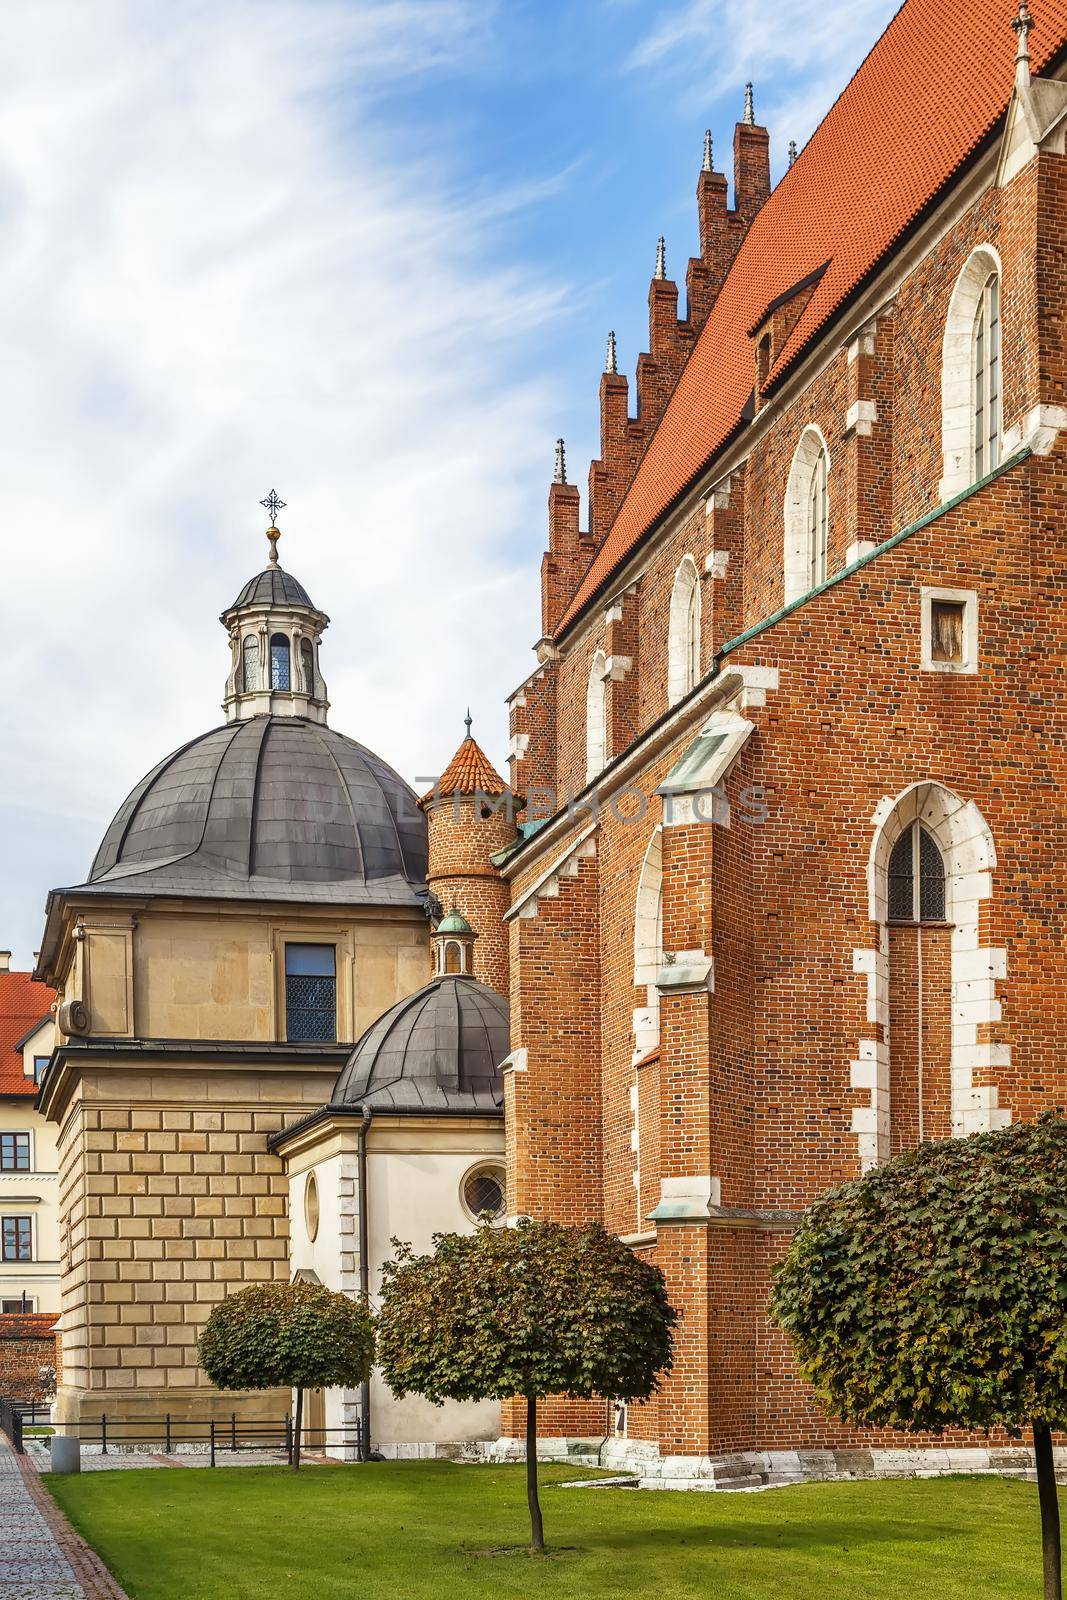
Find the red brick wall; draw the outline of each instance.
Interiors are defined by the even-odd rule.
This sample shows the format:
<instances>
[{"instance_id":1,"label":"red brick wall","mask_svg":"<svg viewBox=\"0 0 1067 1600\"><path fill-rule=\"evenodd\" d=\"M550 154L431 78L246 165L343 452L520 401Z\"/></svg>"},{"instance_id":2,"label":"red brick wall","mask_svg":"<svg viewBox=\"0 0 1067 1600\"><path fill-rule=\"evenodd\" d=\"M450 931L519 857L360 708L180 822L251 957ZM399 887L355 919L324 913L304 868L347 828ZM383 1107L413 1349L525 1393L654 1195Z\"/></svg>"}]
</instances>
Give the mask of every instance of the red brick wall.
<instances>
[{"instance_id":1,"label":"red brick wall","mask_svg":"<svg viewBox=\"0 0 1067 1600\"><path fill-rule=\"evenodd\" d=\"M0 1318L0 1397L25 1401L49 1398L52 1391L45 1388L40 1381L40 1371L44 1366L58 1369L57 1338L53 1331L57 1319L55 1315L29 1314L25 1315L3 1314Z\"/></svg>"}]
</instances>

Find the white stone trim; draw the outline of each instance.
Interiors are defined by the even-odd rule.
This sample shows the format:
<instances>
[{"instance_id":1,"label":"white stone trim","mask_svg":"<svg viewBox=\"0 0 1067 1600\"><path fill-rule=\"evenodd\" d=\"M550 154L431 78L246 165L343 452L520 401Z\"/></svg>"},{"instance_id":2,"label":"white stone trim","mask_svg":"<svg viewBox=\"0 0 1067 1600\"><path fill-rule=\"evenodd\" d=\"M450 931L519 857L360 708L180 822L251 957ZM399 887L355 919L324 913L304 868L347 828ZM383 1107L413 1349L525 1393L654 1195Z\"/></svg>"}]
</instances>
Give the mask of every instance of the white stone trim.
<instances>
[{"instance_id":1,"label":"white stone trim","mask_svg":"<svg viewBox=\"0 0 1067 1600\"><path fill-rule=\"evenodd\" d=\"M603 650L597 650L593 656L587 688L586 705L586 783L592 782L604 768L607 758L607 733L605 680L607 676L607 659Z\"/></svg>"},{"instance_id":2,"label":"white stone trim","mask_svg":"<svg viewBox=\"0 0 1067 1600\"><path fill-rule=\"evenodd\" d=\"M714 511L729 509L730 505L731 483L731 476L727 476L719 482L706 494L704 503L706 516L710 517Z\"/></svg>"},{"instance_id":3,"label":"white stone trim","mask_svg":"<svg viewBox=\"0 0 1067 1600\"><path fill-rule=\"evenodd\" d=\"M972 340L975 317L986 281L994 272L1003 281L1000 257L991 244L984 242L973 249L956 280L946 317L942 348L942 439L943 473L939 486L939 497L943 503L969 487L973 480L974 428L972 389ZM1001 405L1005 389L1003 371L1003 338L1001 344Z\"/></svg>"},{"instance_id":4,"label":"white stone trim","mask_svg":"<svg viewBox=\"0 0 1067 1600\"><path fill-rule=\"evenodd\" d=\"M877 547L874 541L863 539L858 539L851 542L846 551L845 563L847 568L874 551Z\"/></svg>"},{"instance_id":5,"label":"white stone trim","mask_svg":"<svg viewBox=\"0 0 1067 1600\"><path fill-rule=\"evenodd\" d=\"M606 658L605 665L605 680L619 682L623 681L632 668L632 658L624 655L613 655Z\"/></svg>"},{"instance_id":6,"label":"white stone trim","mask_svg":"<svg viewBox=\"0 0 1067 1600\"><path fill-rule=\"evenodd\" d=\"M952 675L975 674L978 668L978 601L976 591L922 585L920 592L921 601L920 636L920 664L922 670ZM934 601L952 602L963 605L963 659L959 662L935 660L932 655L932 609Z\"/></svg>"},{"instance_id":7,"label":"white stone trim","mask_svg":"<svg viewBox=\"0 0 1067 1600\"><path fill-rule=\"evenodd\" d=\"M996 1085L974 1085L974 1072L1010 1066L1010 1046L977 1040L979 1025L1000 1020L1001 1010L995 984L1007 975L1007 951L979 945L979 905L992 894L992 873L997 863L992 833L974 802L966 802L934 780L913 783L896 797L883 796L872 817L873 834L868 863L868 908L871 921L879 926L879 952L853 952L853 970L868 977L868 1019L888 1026L888 953L886 877L890 853L902 831L917 819L931 832L942 853L946 871L946 918L951 924L951 1100L953 1137L1010 1125L1011 1111L999 1107ZM853 1110L853 1130L860 1138L861 1161L868 1165L888 1154L888 1104L884 1127L878 1115L882 1085L875 1073L875 1083L854 1083L854 1087L872 1087L872 1107ZM859 1059L884 1065L886 1098L891 1039L886 1046L861 1041Z\"/></svg>"},{"instance_id":8,"label":"white stone trim","mask_svg":"<svg viewBox=\"0 0 1067 1600\"><path fill-rule=\"evenodd\" d=\"M863 437L870 436L874 425L877 421L877 411L876 402L869 400L861 399L855 401L850 405L846 414L845 434L853 433Z\"/></svg>"},{"instance_id":9,"label":"white stone trim","mask_svg":"<svg viewBox=\"0 0 1067 1600\"><path fill-rule=\"evenodd\" d=\"M537 916L540 899L558 897L560 880L577 878L581 861L596 856L596 843L594 835L597 824L594 822L581 832L552 864L515 902L505 914L503 920L508 922L516 918L531 919Z\"/></svg>"},{"instance_id":10,"label":"white stone trim","mask_svg":"<svg viewBox=\"0 0 1067 1600\"><path fill-rule=\"evenodd\" d=\"M788 604L810 592L811 555L808 532L808 493L812 476L820 455L824 453L827 464L827 497L829 503L830 491L829 451L824 435L816 425L808 425L802 432L790 467L786 490L784 516L783 576L784 602Z\"/></svg>"},{"instance_id":11,"label":"white stone trim","mask_svg":"<svg viewBox=\"0 0 1067 1600\"><path fill-rule=\"evenodd\" d=\"M634 921L634 985L636 989L645 988L646 1006L634 1010L634 1061L657 1046L660 1040L659 999L656 979L662 960L662 826L657 826L650 837L638 879Z\"/></svg>"},{"instance_id":12,"label":"white stone trim","mask_svg":"<svg viewBox=\"0 0 1067 1600\"><path fill-rule=\"evenodd\" d=\"M730 556L730 552L722 550L712 550L706 554L704 566L706 576L718 581L726 580Z\"/></svg>"},{"instance_id":13,"label":"white stone trim","mask_svg":"<svg viewBox=\"0 0 1067 1600\"><path fill-rule=\"evenodd\" d=\"M673 706L695 687L701 676L701 614L702 606L699 573L692 554L685 554L676 569L669 610L668 629L668 678L667 691L668 705ZM694 613L695 639L690 625L691 605Z\"/></svg>"}]
</instances>

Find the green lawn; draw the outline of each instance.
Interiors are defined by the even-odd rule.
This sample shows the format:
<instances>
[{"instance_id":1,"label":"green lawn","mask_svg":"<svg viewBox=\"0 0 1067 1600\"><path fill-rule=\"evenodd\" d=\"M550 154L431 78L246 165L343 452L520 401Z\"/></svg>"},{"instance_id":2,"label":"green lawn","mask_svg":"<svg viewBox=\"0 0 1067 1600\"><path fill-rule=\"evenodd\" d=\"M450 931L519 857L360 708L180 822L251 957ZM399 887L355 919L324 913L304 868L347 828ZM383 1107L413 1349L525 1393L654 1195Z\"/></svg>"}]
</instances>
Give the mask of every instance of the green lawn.
<instances>
[{"instance_id":1,"label":"green lawn","mask_svg":"<svg viewBox=\"0 0 1067 1600\"><path fill-rule=\"evenodd\" d=\"M135 1600L335 1600L454 1600L536 1596L632 1600L635 1593L662 1600L700 1595L713 1600L908 1600L1040 1596L1037 1490L1024 1484L988 1478L808 1485L756 1494L700 1494L557 1488L573 1470L544 1467L542 1497L550 1556L529 1557L521 1467L465 1467L438 1462L305 1468L298 1476L273 1468L117 1471L41 1480Z\"/></svg>"}]
</instances>

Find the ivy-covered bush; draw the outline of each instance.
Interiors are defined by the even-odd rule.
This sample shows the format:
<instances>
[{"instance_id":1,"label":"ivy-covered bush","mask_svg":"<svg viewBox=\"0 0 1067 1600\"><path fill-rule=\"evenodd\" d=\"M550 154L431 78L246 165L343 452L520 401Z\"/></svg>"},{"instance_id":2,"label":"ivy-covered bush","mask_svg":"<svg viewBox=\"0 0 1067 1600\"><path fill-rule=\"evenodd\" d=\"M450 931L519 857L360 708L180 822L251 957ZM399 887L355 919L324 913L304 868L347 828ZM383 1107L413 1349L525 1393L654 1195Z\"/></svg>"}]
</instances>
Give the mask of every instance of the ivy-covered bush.
<instances>
[{"instance_id":1,"label":"ivy-covered bush","mask_svg":"<svg viewBox=\"0 0 1067 1600\"><path fill-rule=\"evenodd\" d=\"M481 1226L473 1235L437 1235L433 1254L417 1256L394 1240L395 1259L384 1267L377 1350L384 1377L397 1395L416 1391L433 1402L524 1396L527 1403L527 1479L534 1549L544 1548L536 1479L536 1400L551 1393L576 1398L648 1398L671 1363L675 1312L668 1301L662 1273L597 1224L576 1228L525 1219L512 1228Z\"/></svg>"},{"instance_id":2,"label":"ivy-covered bush","mask_svg":"<svg viewBox=\"0 0 1067 1600\"><path fill-rule=\"evenodd\" d=\"M225 1298L211 1311L198 1342L198 1359L211 1382L221 1389L235 1390L289 1387L297 1391L294 1466L299 1467L303 1389L336 1386L355 1387L368 1378L374 1358L373 1318L364 1303L316 1284L297 1282L252 1285Z\"/></svg>"},{"instance_id":3,"label":"ivy-covered bush","mask_svg":"<svg viewBox=\"0 0 1067 1600\"><path fill-rule=\"evenodd\" d=\"M1015 1124L1002 1131L924 1144L819 1197L808 1212L775 1279L772 1312L792 1339L801 1372L826 1408L856 1423L938 1434L947 1428L1033 1430L1039 1475L1046 1557L1046 1595L1060 1596L1058 1515L1052 1466L1051 1430L1067 1424L1067 1119L1053 1111L1033 1122ZM1057 1582L1048 1587L1053 1550Z\"/></svg>"}]
</instances>

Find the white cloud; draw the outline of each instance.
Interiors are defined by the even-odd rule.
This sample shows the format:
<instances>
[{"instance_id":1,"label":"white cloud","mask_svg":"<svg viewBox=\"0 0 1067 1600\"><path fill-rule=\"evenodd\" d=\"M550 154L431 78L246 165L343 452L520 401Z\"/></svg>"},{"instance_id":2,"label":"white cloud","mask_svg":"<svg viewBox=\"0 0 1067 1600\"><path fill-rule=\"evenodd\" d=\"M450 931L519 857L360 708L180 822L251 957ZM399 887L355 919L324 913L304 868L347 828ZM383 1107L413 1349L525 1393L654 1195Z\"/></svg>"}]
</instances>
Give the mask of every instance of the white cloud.
<instances>
[{"instance_id":1,"label":"white cloud","mask_svg":"<svg viewBox=\"0 0 1067 1600\"><path fill-rule=\"evenodd\" d=\"M517 197L468 190L432 147L416 160L396 105L418 123L421 93L436 68L482 49L490 12L476 0L323 4L318 0L225 0L169 6L134 0L37 0L0 13L5 79L0 104L0 480L3 497L0 632L2 787L0 794L0 942L28 958L46 888L81 877L109 817L138 776L172 747L217 722L229 651L217 615L266 554L258 499L274 485L287 501L281 557L334 619L322 653L336 726L368 743L407 774L437 770L458 741L467 694L493 755L503 755L503 695L527 671L553 404L539 381L514 379L545 318L558 314L560 289L498 264L501 218Z\"/></svg>"},{"instance_id":2,"label":"white cloud","mask_svg":"<svg viewBox=\"0 0 1067 1600\"><path fill-rule=\"evenodd\" d=\"M684 0L655 10L655 21L631 53L628 68L670 83L682 105L696 113L719 100L735 108L740 116L744 82L754 81L757 119L773 130L777 157L782 158L790 138L802 146L898 7L898 0L832 0ZM716 156L721 168L724 152Z\"/></svg>"}]
</instances>

